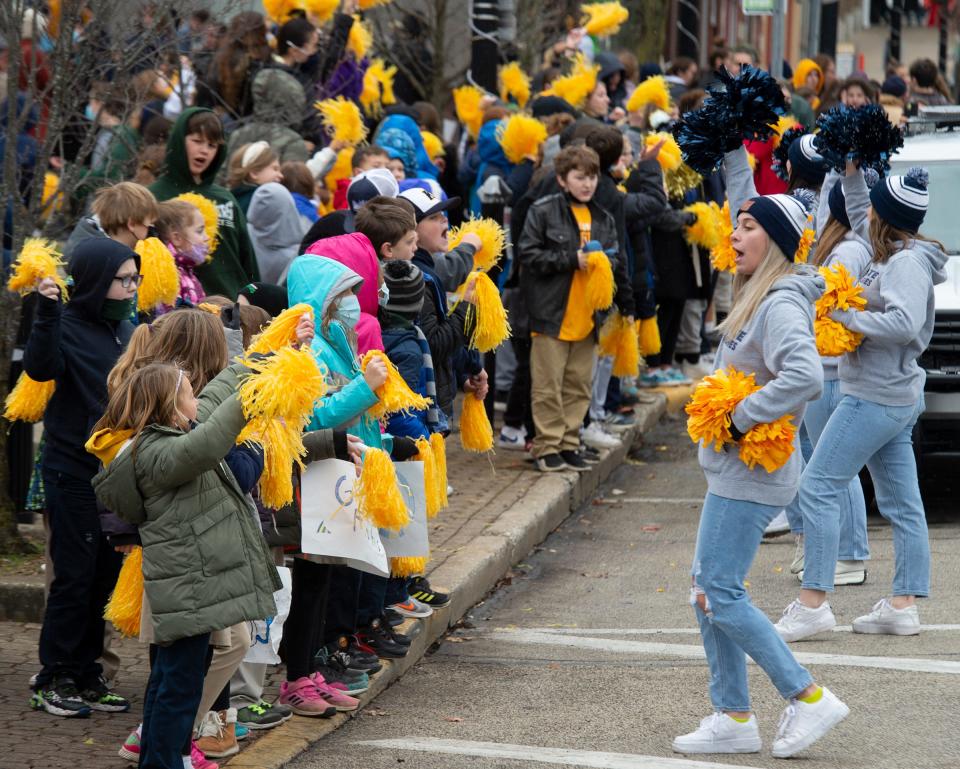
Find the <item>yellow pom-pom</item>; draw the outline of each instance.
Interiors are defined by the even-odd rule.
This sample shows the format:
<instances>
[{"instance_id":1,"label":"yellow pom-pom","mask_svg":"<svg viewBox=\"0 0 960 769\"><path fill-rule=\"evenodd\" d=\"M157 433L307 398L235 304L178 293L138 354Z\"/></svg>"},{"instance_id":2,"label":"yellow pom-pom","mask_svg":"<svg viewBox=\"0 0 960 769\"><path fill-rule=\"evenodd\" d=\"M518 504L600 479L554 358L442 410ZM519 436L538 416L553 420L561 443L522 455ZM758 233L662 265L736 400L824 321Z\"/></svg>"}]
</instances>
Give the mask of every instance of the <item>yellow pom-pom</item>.
<instances>
[{"instance_id":1,"label":"yellow pom-pom","mask_svg":"<svg viewBox=\"0 0 960 769\"><path fill-rule=\"evenodd\" d=\"M756 425L748 431L740 441L739 457L752 471L759 463L769 474L782 467L789 459L794 450L794 440L796 429L792 422L793 416L785 415L772 423Z\"/></svg>"},{"instance_id":2,"label":"yellow pom-pom","mask_svg":"<svg viewBox=\"0 0 960 769\"><path fill-rule=\"evenodd\" d=\"M771 138L773 148L776 149L779 145L784 133L794 127L799 127L798 121L791 115L783 115L778 120L776 124L770 124L774 127L774 132Z\"/></svg>"},{"instance_id":3,"label":"yellow pom-pom","mask_svg":"<svg viewBox=\"0 0 960 769\"><path fill-rule=\"evenodd\" d=\"M602 355L613 356L613 375L619 377L638 375L640 353L637 326L618 312L613 312L604 324L600 334L600 348Z\"/></svg>"},{"instance_id":4,"label":"yellow pom-pom","mask_svg":"<svg viewBox=\"0 0 960 769\"><path fill-rule=\"evenodd\" d=\"M665 173L675 171L679 168L683 161L680 148L673 136L668 133L652 133L647 135L644 141L646 147L651 147L663 140L663 144L658 152L657 159L659 164Z\"/></svg>"},{"instance_id":5,"label":"yellow pom-pom","mask_svg":"<svg viewBox=\"0 0 960 769\"><path fill-rule=\"evenodd\" d=\"M60 188L60 176L48 170L44 175L44 183L41 198L41 216L44 221L48 219L50 215L61 210L64 198L63 192Z\"/></svg>"},{"instance_id":6,"label":"yellow pom-pom","mask_svg":"<svg viewBox=\"0 0 960 769\"><path fill-rule=\"evenodd\" d=\"M397 368L383 351L372 349L365 354L361 362L361 369L365 371L370 361L374 359L382 360L387 366L387 378L384 384L375 391L379 401L367 411L374 419L382 419L389 414L428 409L431 399L420 396L409 387Z\"/></svg>"},{"instance_id":7,"label":"yellow pom-pom","mask_svg":"<svg viewBox=\"0 0 960 769\"><path fill-rule=\"evenodd\" d=\"M743 399L760 388L756 383L753 374L746 375L731 367L726 370L718 370L713 374L706 377L694 388L690 402L686 405L685 410L688 415L687 430L693 442L708 446L712 443L715 451L720 452L724 444L732 441L730 429L732 411Z\"/></svg>"},{"instance_id":8,"label":"yellow pom-pom","mask_svg":"<svg viewBox=\"0 0 960 769\"><path fill-rule=\"evenodd\" d=\"M381 449L370 447L364 454L360 476L355 486L355 494L360 512L372 521L376 527L390 530L399 530L410 523L409 513L399 488L395 469L389 455Z\"/></svg>"},{"instance_id":9,"label":"yellow pom-pom","mask_svg":"<svg viewBox=\"0 0 960 769\"><path fill-rule=\"evenodd\" d=\"M125 637L134 637L139 635L144 587L142 556L142 547L136 546L125 557L113 592L105 608L103 616Z\"/></svg>"},{"instance_id":10,"label":"yellow pom-pom","mask_svg":"<svg viewBox=\"0 0 960 769\"><path fill-rule=\"evenodd\" d=\"M493 431L485 409L484 402L472 394L468 394L464 397L460 422L460 430L461 444L464 449L471 452L482 453L493 451Z\"/></svg>"},{"instance_id":11,"label":"yellow pom-pom","mask_svg":"<svg viewBox=\"0 0 960 769\"><path fill-rule=\"evenodd\" d=\"M197 193L183 193L175 198L192 204L199 210L204 221L204 227L209 243L209 254L206 261L210 262L217 248L219 240L219 214L215 203L208 198Z\"/></svg>"},{"instance_id":12,"label":"yellow pom-pom","mask_svg":"<svg viewBox=\"0 0 960 769\"><path fill-rule=\"evenodd\" d=\"M696 217L696 221L691 225L685 228L684 234L688 243L709 250L714 248L720 243L721 233L718 218L719 208L703 202L695 202L683 208L684 212L693 213Z\"/></svg>"},{"instance_id":13,"label":"yellow pom-pom","mask_svg":"<svg viewBox=\"0 0 960 769\"><path fill-rule=\"evenodd\" d=\"M467 326L472 328L469 345L481 352L489 352L494 350L510 337L511 331L506 310L503 305L499 290L496 285L484 271L474 270L468 277L462 286L457 290L461 298L472 283L474 291L474 301L467 306L466 319Z\"/></svg>"},{"instance_id":14,"label":"yellow pom-pom","mask_svg":"<svg viewBox=\"0 0 960 769\"><path fill-rule=\"evenodd\" d=\"M448 232L448 248L452 249L458 247L466 234L475 234L481 241L481 247L474 255L473 269L487 271L496 265L506 246L506 230L495 220L491 218L469 218L462 225Z\"/></svg>"},{"instance_id":15,"label":"yellow pom-pom","mask_svg":"<svg viewBox=\"0 0 960 769\"><path fill-rule=\"evenodd\" d=\"M257 443L262 447L264 454L264 469L259 480L259 496L264 505L269 508L278 509L290 503L293 499L292 473L295 462L301 470L305 467L302 460L307 452L303 444L301 424L295 422L285 422L281 419L258 417L250 421L238 437L237 443Z\"/></svg>"},{"instance_id":16,"label":"yellow pom-pom","mask_svg":"<svg viewBox=\"0 0 960 769\"><path fill-rule=\"evenodd\" d=\"M837 321L825 317L814 320L814 327L817 350L821 356L834 357L853 351L859 346L863 339L863 334L849 330Z\"/></svg>"},{"instance_id":17,"label":"yellow pom-pom","mask_svg":"<svg viewBox=\"0 0 960 769\"><path fill-rule=\"evenodd\" d=\"M584 24L587 34L600 37L610 36L618 33L622 24L629 20L629 12L623 5L615 1L609 2L599 2L581 5L581 10L585 17Z\"/></svg>"},{"instance_id":18,"label":"yellow pom-pom","mask_svg":"<svg viewBox=\"0 0 960 769\"><path fill-rule=\"evenodd\" d=\"M356 103L343 97L315 102L314 107L320 114L323 125L333 141L342 142L355 146L366 139L368 132L359 108Z\"/></svg>"},{"instance_id":19,"label":"yellow pom-pom","mask_svg":"<svg viewBox=\"0 0 960 769\"><path fill-rule=\"evenodd\" d=\"M353 166L352 162L355 151L355 147L348 147L338 152L334 165L323 180L330 191L335 193L339 181L343 179L351 179L353 172Z\"/></svg>"},{"instance_id":20,"label":"yellow pom-pom","mask_svg":"<svg viewBox=\"0 0 960 769\"><path fill-rule=\"evenodd\" d=\"M511 163L517 164L528 158L536 158L540 147L547 137L547 130L545 125L538 119L518 113L501 122L497 130L497 140L505 155Z\"/></svg>"},{"instance_id":21,"label":"yellow pom-pom","mask_svg":"<svg viewBox=\"0 0 960 769\"><path fill-rule=\"evenodd\" d=\"M358 6L361 11L366 11L378 6L389 5L393 0L359 0Z\"/></svg>"},{"instance_id":22,"label":"yellow pom-pom","mask_svg":"<svg viewBox=\"0 0 960 769\"><path fill-rule=\"evenodd\" d=\"M636 321L641 354L644 356L650 356L659 354L661 350L661 341L658 324L656 316Z\"/></svg>"},{"instance_id":23,"label":"yellow pom-pom","mask_svg":"<svg viewBox=\"0 0 960 769\"><path fill-rule=\"evenodd\" d=\"M311 21L318 26L326 23L332 19L336 12L340 4L339 0L299 0L299 3L307 14Z\"/></svg>"},{"instance_id":24,"label":"yellow pom-pom","mask_svg":"<svg viewBox=\"0 0 960 769\"><path fill-rule=\"evenodd\" d=\"M368 26L357 13L353 15L354 22L350 29L346 47L356 58L359 61L366 57L373 44L373 36Z\"/></svg>"},{"instance_id":25,"label":"yellow pom-pom","mask_svg":"<svg viewBox=\"0 0 960 769\"><path fill-rule=\"evenodd\" d=\"M861 311L866 308L866 300L862 295L863 289L842 263L827 267L823 266L818 270L826 282L825 291L815 304L816 318L814 325L815 335L818 352L824 356L838 356L852 351L858 347L863 339L863 334L849 330L840 323L829 318L829 313L835 309Z\"/></svg>"},{"instance_id":26,"label":"yellow pom-pom","mask_svg":"<svg viewBox=\"0 0 960 769\"><path fill-rule=\"evenodd\" d=\"M446 152L441 138L435 134L429 131L421 129L421 137L423 141L425 151L429 159L433 161L440 157L444 156Z\"/></svg>"},{"instance_id":27,"label":"yellow pom-pom","mask_svg":"<svg viewBox=\"0 0 960 769\"><path fill-rule=\"evenodd\" d=\"M55 281L65 301L68 297L67 284L60 270L66 267L54 242L38 238L27 238L12 268L12 272L7 284L7 289L25 295L33 291L42 280L50 278Z\"/></svg>"},{"instance_id":28,"label":"yellow pom-pom","mask_svg":"<svg viewBox=\"0 0 960 769\"><path fill-rule=\"evenodd\" d=\"M702 176L691 168L685 163L681 162L680 166L672 171L668 171L664 173L664 183L668 197L672 200L682 201L688 191L695 189L702 183Z\"/></svg>"},{"instance_id":29,"label":"yellow pom-pom","mask_svg":"<svg viewBox=\"0 0 960 769\"><path fill-rule=\"evenodd\" d=\"M55 390L55 381L38 382L30 378L25 372L21 372L15 386L8 394L5 400L3 417L9 421L37 422L41 420L48 404Z\"/></svg>"},{"instance_id":30,"label":"yellow pom-pom","mask_svg":"<svg viewBox=\"0 0 960 769\"><path fill-rule=\"evenodd\" d=\"M439 513L441 503L437 487L437 473L436 462L428 439L420 437L415 441L418 452L415 459L424 463L424 482L426 502L426 513L428 518L433 518Z\"/></svg>"},{"instance_id":31,"label":"yellow pom-pom","mask_svg":"<svg viewBox=\"0 0 960 769\"><path fill-rule=\"evenodd\" d=\"M808 213L806 226L802 234L796 251L793 258L794 262L800 264L806 264L808 260L810 251L815 239L816 234L812 224L813 220L813 216Z\"/></svg>"},{"instance_id":32,"label":"yellow pom-pom","mask_svg":"<svg viewBox=\"0 0 960 769\"><path fill-rule=\"evenodd\" d=\"M736 254L732 246L731 239L733 227L729 214L729 201L726 201L721 209L714 203L709 204L717 209L717 224L720 236L716 246L710 250L710 261L715 270L721 271L736 272Z\"/></svg>"},{"instance_id":33,"label":"yellow pom-pom","mask_svg":"<svg viewBox=\"0 0 960 769\"><path fill-rule=\"evenodd\" d=\"M529 76L523 71L518 62L512 62L499 68L498 76L501 100L507 102L511 96L517 103L521 109L525 107L531 95L531 84Z\"/></svg>"},{"instance_id":34,"label":"yellow pom-pom","mask_svg":"<svg viewBox=\"0 0 960 769\"><path fill-rule=\"evenodd\" d=\"M421 575L425 572L428 559L425 557L392 557L390 560L390 572L392 577L409 577Z\"/></svg>"},{"instance_id":35,"label":"yellow pom-pom","mask_svg":"<svg viewBox=\"0 0 960 769\"><path fill-rule=\"evenodd\" d=\"M396 100L393 85L397 70L396 66L387 66L381 58L373 58L364 75L363 88L359 100L366 113L371 116L378 116L382 111L382 107L394 104Z\"/></svg>"},{"instance_id":36,"label":"yellow pom-pom","mask_svg":"<svg viewBox=\"0 0 960 769\"><path fill-rule=\"evenodd\" d=\"M261 333L253 337L246 351L246 355L257 354L268 354L289 346L297 342L296 331L298 325L305 314L313 318L315 314L311 305L304 303L300 303L283 311L271 321Z\"/></svg>"},{"instance_id":37,"label":"yellow pom-pom","mask_svg":"<svg viewBox=\"0 0 960 769\"><path fill-rule=\"evenodd\" d=\"M430 445L433 453L433 457L436 465L437 475L436 483L441 502L440 509L445 508L448 504L448 495L447 464L445 442L443 435L439 433L432 433L430 437Z\"/></svg>"},{"instance_id":38,"label":"yellow pom-pom","mask_svg":"<svg viewBox=\"0 0 960 769\"><path fill-rule=\"evenodd\" d=\"M277 25L281 25L290 19L295 12L303 9L303 3L299 0L263 0L263 6L265 15Z\"/></svg>"},{"instance_id":39,"label":"yellow pom-pom","mask_svg":"<svg viewBox=\"0 0 960 769\"><path fill-rule=\"evenodd\" d=\"M599 65L590 65L582 53L577 53L572 70L569 74L556 78L552 83L548 93L561 97L577 109L582 108L587 99L596 87L598 74L600 69Z\"/></svg>"},{"instance_id":40,"label":"yellow pom-pom","mask_svg":"<svg viewBox=\"0 0 960 769\"><path fill-rule=\"evenodd\" d=\"M238 390L241 403L248 419L263 417L270 419L280 419L302 427L308 422L316 402L326 394L326 384L316 360L308 349L295 349L291 347L281 347L272 354L262 358L244 360L245 365L253 372L241 381Z\"/></svg>"},{"instance_id":41,"label":"yellow pom-pom","mask_svg":"<svg viewBox=\"0 0 960 769\"><path fill-rule=\"evenodd\" d=\"M654 75L637 85L626 104L627 111L632 112L640 111L648 104L655 104L657 108L666 111L670 109L671 100L668 86L662 75Z\"/></svg>"},{"instance_id":42,"label":"yellow pom-pom","mask_svg":"<svg viewBox=\"0 0 960 769\"><path fill-rule=\"evenodd\" d=\"M614 277L610 260L603 251L593 251L588 254L586 296L587 306L596 311L608 309L613 302L615 287Z\"/></svg>"},{"instance_id":43,"label":"yellow pom-pom","mask_svg":"<svg viewBox=\"0 0 960 769\"><path fill-rule=\"evenodd\" d=\"M176 301L180 289L179 277L174 256L167 247L159 238L151 237L136 243L135 250L140 257L140 270L143 280L137 292L137 307L140 312L152 312L160 305L173 305Z\"/></svg>"},{"instance_id":44,"label":"yellow pom-pom","mask_svg":"<svg viewBox=\"0 0 960 769\"><path fill-rule=\"evenodd\" d=\"M477 87L471 84L467 84L454 89L452 93L454 101L455 110L459 121L465 125L471 137L477 138L483 122L483 113L482 102L485 94Z\"/></svg>"}]
</instances>

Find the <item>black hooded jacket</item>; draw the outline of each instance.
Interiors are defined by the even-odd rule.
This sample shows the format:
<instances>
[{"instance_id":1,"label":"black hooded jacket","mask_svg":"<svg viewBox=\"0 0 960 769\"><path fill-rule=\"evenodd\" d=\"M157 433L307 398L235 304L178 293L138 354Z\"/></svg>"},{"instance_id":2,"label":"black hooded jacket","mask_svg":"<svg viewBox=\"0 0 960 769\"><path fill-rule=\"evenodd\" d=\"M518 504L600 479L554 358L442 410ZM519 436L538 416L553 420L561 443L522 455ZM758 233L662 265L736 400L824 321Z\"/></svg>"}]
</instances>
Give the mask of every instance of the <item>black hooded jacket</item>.
<instances>
[{"instance_id":1,"label":"black hooded jacket","mask_svg":"<svg viewBox=\"0 0 960 769\"><path fill-rule=\"evenodd\" d=\"M73 282L67 303L40 297L33 327L24 351L23 366L28 376L37 381L55 381L56 388L44 416L46 444L43 462L46 469L86 480L92 479L99 469L99 460L83 448L93 426L102 415L107 403L106 378L132 335L133 325L128 321L114 322L101 319L102 305L120 266L129 259L134 259L139 269L139 256L127 246L108 238L90 238L78 244L68 265Z\"/></svg>"}]
</instances>

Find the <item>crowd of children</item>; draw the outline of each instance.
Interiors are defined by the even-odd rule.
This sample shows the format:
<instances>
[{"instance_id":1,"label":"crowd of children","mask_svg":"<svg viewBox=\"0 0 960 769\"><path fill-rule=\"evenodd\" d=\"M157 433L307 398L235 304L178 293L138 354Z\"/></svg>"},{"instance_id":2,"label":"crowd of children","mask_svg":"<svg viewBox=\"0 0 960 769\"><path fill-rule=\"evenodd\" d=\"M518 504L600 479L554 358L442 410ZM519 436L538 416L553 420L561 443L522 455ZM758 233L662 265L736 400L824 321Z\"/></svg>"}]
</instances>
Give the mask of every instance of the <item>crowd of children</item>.
<instances>
[{"instance_id":1,"label":"crowd of children","mask_svg":"<svg viewBox=\"0 0 960 769\"><path fill-rule=\"evenodd\" d=\"M320 14L311 3L269 4L272 17L243 11L222 28L200 10L157 50L156 76L173 78L171 60L193 63L167 98L133 106L117 99L117 84L97 83L88 106L99 136L72 204L78 217L62 249L70 286L51 274L36 280L36 307L23 355L23 372L36 383L56 383L44 414L44 443L39 457L52 577L39 646L41 670L32 683L34 707L64 718L129 710L128 699L112 687L111 629L103 614L126 555L142 552L143 592L138 634L151 650L143 719L119 751L144 769L214 769L248 731L355 709L382 659L403 658L411 640L394 629L407 618L424 618L450 600L418 571L384 577L301 551L300 468L289 467L294 492L287 505L267 505L261 484L269 464L269 439L247 440L250 419L237 392L261 360L246 349L288 307L302 311L290 344L319 363L324 390L303 422L304 464L337 457L362 467L373 450L387 451L393 463L416 459L455 429L459 398L506 404L495 446L527 453L539 472L585 471L619 444L647 387L686 385L726 366L753 375L758 388L738 405L726 427L729 444L789 414L800 428L797 453L773 471L743 464L732 450L700 449L708 484L695 557L693 602L707 652L715 714L673 745L680 753L755 752L761 744L746 685L745 653L755 658L791 705L773 748L778 757L802 751L847 713L845 704L814 682L785 645L835 625L826 593L855 580L868 556L859 468L871 469L880 510L894 525L898 567L892 594L853 625L860 632L910 634L920 629L915 600L929 591L929 550L909 433L922 408L922 375L915 362L931 333L931 286L942 278L943 251L917 234L927 204L923 176L889 177L867 191L866 175L852 162L841 177L813 137L814 120L838 103L853 111L874 102L875 87L863 76L839 82L829 59L803 60L774 90L780 122L707 168L692 169L681 129L715 95L697 87L697 63L680 58L666 69L595 49L579 29L551 49L535 78L505 65L499 98L464 85L445 121L430 103L397 101L410 85L362 42L367 27L350 0L334 14ZM749 602L743 581L764 530L783 511L798 539L801 594L775 626ZM865 289L865 310L836 309L829 317L864 340L844 356L818 353L813 311L825 282L807 267L807 230L816 231L815 264L846 269ZM251 643L248 623L272 616L283 564L291 568L290 604L281 650L286 675L276 703L263 697L265 666L242 661ZM905 79L892 71L879 99L895 121L914 104L935 102L930 70L920 61ZM381 406L393 367L421 405L385 414ZM710 58L733 77L755 73L756 53L743 45ZM176 284L158 292L158 254L174 265ZM487 344L495 319L508 320L512 335ZM703 211L721 212L710 221L725 235L704 238ZM162 162L146 137L167 135Z\"/></svg>"}]
</instances>

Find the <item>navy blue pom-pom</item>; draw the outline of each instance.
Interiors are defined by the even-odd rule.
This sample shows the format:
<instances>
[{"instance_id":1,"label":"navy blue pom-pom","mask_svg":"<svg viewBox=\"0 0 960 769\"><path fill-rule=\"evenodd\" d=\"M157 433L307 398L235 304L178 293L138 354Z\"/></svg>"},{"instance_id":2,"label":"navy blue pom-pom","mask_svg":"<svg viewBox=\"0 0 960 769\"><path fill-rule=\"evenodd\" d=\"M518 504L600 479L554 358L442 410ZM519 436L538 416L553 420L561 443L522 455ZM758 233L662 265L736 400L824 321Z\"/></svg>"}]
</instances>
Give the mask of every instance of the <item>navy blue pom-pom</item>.
<instances>
[{"instance_id":1,"label":"navy blue pom-pom","mask_svg":"<svg viewBox=\"0 0 960 769\"><path fill-rule=\"evenodd\" d=\"M803 126L798 124L784 132L777 147L773 151L772 156L771 167L774 172L782 181L789 181L789 174L787 168L787 163L790 145L808 132Z\"/></svg>"},{"instance_id":2,"label":"navy blue pom-pom","mask_svg":"<svg viewBox=\"0 0 960 769\"><path fill-rule=\"evenodd\" d=\"M865 182L868 189L872 189L880 179L879 173L873 167L867 167L862 169L862 174Z\"/></svg>"},{"instance_id":3,"label":"navy blue pom-pom","mask_svg":"<svg viewBox=\"0 0 960 769\"><path fill-rule=\"evenodd\" d=\"M869 104L856 110L843 106L835 107L820 116L817 121L819 131L813 140L817 149L838 173L844 173L847 160L856 160L861 168L873 168L882 176L890 170L889 158L903 145L903 135L900 129L891 124L884 109L878 104Z\"/></svg>"},{"instance_id":4,"label":"navy blue pom-pom","mask_svg":"<svg viewBox=\"0 0 960 769\"><path fill-rule=\"evenodd\" d=\"M817 195L812 191L805 188L797 188L789 194L801 203L808 214L813 212L817 204Z\"/></svg>"},{"instance_id":5,"label":"navy blue pom-pom","mask_svg":"<svg viewBox=\"0 0 960 769\"><path fill-rule=\"evenodd\" d=\"M929 173L922 167L916 166L909 168L905 175L905 181L907 185L922 190L926 191L929 183Z\"/></svg>"}]
</instances>

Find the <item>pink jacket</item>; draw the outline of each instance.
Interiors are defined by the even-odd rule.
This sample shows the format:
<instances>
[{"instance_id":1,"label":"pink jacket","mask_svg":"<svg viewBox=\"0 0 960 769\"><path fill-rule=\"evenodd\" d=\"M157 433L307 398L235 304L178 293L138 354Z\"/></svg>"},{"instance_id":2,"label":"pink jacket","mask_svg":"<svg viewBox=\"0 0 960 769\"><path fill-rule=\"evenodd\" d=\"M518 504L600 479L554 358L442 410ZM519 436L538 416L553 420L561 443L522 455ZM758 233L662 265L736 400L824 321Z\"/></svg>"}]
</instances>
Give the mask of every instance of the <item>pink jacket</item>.
<instances>
[{"instance_id":1,"label":"pink jacket","mask_svg":"<svg viewBox=\"0 0 960 769\"><path fill-rule=\"evenodd\" d=\"M358 339L358 354L362 357L368 350L375 349L380 350L384 349L379 322L377 316L379 305L378 299L379 277L379 262L371 242L367 236L361 233L352 233L344 235L318 240L307 249L306 253L326 257L341 263L359 275L363 280L358 296L361 312L361 316L356 328Z\"/></svg>"}]
</instances>

